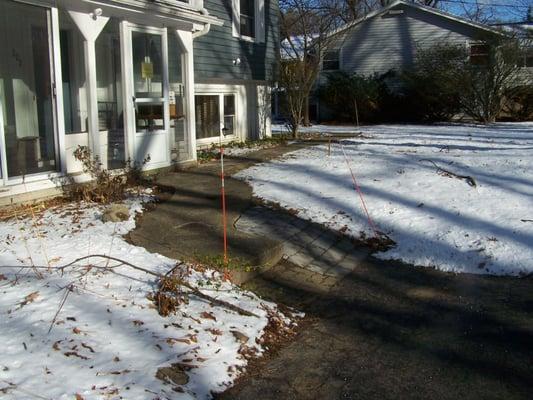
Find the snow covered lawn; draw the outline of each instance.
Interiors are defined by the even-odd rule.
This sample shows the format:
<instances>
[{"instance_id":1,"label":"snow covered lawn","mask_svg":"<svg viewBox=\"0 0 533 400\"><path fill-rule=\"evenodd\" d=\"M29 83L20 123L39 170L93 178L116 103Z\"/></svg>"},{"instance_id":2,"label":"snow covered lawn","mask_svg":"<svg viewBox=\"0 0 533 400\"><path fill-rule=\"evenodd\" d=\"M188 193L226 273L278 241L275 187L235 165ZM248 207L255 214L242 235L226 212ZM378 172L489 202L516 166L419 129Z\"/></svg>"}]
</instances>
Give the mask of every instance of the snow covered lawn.
<instances>
[{"instance_id":1,"label":"snow covered lawn","mask_svg":"<svg viewBox=\"0 0 533 400\"><path fill-rule=\"evenodd\" d=\"M0 222L0 340L2 347L0 362L0 398L73 399L175 399L210 398L211 391L223 391L248 363L244 355L263 352L262 337L268 322L274 318L283 325L290 323L277 309L274 304L262 301L254 295L222 281L218 273L208 270L202 272L185 265L178 269L190 284L200 287L203 292L255 313L258 317L241 315L229 309L190 295L188 303L180 305L176 315L161 317L147 296L156 289L155 277L113 261L93 257L61 271L57 267L89 254L106 254L155 272L166 273L178 262L127 243L122 236L135 227L134 214L142 211L142 204L151 198L146 195L127 200L131 215L128 221L116 223L101 221L102 207L88 204L60 206L49 210L38 216ZM158 369L172 364L178 369L171 385L155 377ZM36 273L30 266L49 267ZM91 266L111 267L112 271L93 268Z\"/></svg>"},{"instance_id":2,"label":"snow covered lawn","mask_svg":"<svg viewBox=\"0 0 533 400\"><path fill-rule=\"evenodd\" d=\"M365 198L370 215L380 231L386 233L397 245L376 255L383 259L397 259L409 263L448 271L503 275L521 275L533 272L533 123L501 124L485 127L472 125L447 125L425 126L389 125L361 127L364 137L342 140L345 151ZM291 153L276 161L258 165L236 175L250 182L256 195L285 207L299 210L299 216L321 223L356 237L373 235L354 187L340 144L333 144L330 157L325 146L311 147ZM354 127L339 127L316 126L307 128L308 132L332 133L354 132ZM434 164L453 173L473 177L478 186L472 187L465 180L450 176L437 169Z\"/></svg>"}]
</instances>

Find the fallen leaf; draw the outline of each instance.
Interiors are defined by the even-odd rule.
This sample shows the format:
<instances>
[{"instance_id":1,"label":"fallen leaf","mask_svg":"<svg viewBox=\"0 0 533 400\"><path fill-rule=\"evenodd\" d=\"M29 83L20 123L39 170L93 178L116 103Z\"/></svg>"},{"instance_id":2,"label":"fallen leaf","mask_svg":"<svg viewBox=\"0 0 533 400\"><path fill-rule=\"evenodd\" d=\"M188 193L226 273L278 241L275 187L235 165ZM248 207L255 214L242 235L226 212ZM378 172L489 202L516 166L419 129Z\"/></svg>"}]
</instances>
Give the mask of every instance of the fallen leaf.
<instances>
[{"instance_id":1,"label":"fallen leaf","mask_svg":"<svg viewBox=\"0 0 533 400\"><path fill-rule=\"evenodd\" d=\"M84 400L84 399L80 394L76 393L75 395L75 399L78 400Z\"/></svg>"},{"instance_id":2,"label":"fallen leaf","mask_svg":"<svg viewBox=\"0 0 533 400\"><path fill-rule=\"evenodd\" d=\"M216 321L216 318L212 313L204 311L205 312L202 312L200 316L205 319L210 319L214 321Z\"/></svg>"},{"instance_id":3,"label":"fallen leaf","mask_svg":"<svg viewBox=\"0 0 533 400\"><path fill-rule=\"evenodd\" d=\"M34 301L38 298L40 292L36 291L26 295L24 299L20 304L21 309L24 306Z\"/></svg>"},{"instance_id":4,"label":"fallen leaf","mask_svg":"<svg viewBox=\"0 0 533 400\"><path fill-rule=\"evenodd\" d=\"M74 334L80 334L82 332L79 328L75 327L72 329L72 330Z\"/></svg>"},{"instance_id":5,"label":"fallen leaf","mask_svg":"<svg viewBox=\"0 0 533 400\"><path fill-rule=\"evenodd\" d=\"M212 335L219 336L223 334L224 333L220 330L215 328L210 328L206 330L212 334Z\"/></svg>"},{"instance_id":6,"label":"fallen leaf","mask_svg":"<svg viewBox=\"0 0 533 400\"><path fill-rule=\"evenodd\" d=\"M6 275L0 274L0 281L6 280L8 279L4 276Z\"/></svg>"}]
</instances>

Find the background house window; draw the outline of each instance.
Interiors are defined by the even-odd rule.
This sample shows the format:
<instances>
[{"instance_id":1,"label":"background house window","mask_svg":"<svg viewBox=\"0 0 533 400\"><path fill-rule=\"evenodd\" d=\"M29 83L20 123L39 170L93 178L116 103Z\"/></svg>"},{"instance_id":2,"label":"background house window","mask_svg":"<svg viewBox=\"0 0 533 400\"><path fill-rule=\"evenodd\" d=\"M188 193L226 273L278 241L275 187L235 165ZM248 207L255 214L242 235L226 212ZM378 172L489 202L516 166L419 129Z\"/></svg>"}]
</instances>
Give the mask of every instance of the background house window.
<instances>
[{"instance_id":1,"label":"background house window","mask_svg":"<svg viewBox=\"0 0 533 400\"><path fill-rule=\"evenodd\" d=\"M323 65L322 69L325 70L339 70L340 68L340 50L334 50L330 51L325 52L323 61Z\"/></svg>"},{"instance_id":2,"label":"background house window","mask_svg":"<svg viewBox=\"0 0 533 400\"><path fill-rule=\"evenodd\" d=\"M240 0L240 18L239 22L240 26L240 35L255 38L255 0Z\"/></svg>"},{"instance_id":3,"label":"background house window","mask_svg":"<svg viewBox=\"0 0 533 400\"><path fill-rule=\"evenodd\" d=\"M487 65L489 61L489 45L482 43L471 43L470 46L470 63L473 65Z\"/></svg>"},{"instance_id":4,"label":"background house window","mask_svg":"<svg viewBox=\"0 0 533 400\"><path fill-rule=\"evenodd\" d=\"M523 56L520 57L519 62L519 66L522 67L533 67L533 49L529 49L531 50L526 50L523 55Z\"/></svg>"}]
</instances>

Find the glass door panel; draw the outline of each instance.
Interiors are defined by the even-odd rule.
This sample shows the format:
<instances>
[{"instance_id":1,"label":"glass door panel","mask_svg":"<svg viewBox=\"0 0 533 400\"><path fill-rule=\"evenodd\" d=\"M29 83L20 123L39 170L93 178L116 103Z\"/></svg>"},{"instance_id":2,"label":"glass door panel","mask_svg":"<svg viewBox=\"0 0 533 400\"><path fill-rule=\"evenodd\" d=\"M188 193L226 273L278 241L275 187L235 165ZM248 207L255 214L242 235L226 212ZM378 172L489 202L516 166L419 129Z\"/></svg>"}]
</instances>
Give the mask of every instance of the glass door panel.
<instances>
[{"instance_id":1,"label":"glass door panel","mask_svg":"<svg viewBox=\"0 0 533 400\"><path fill-rule=\"evenodd\" d=\"M197 139L204 139L208 138L219 137L221 133L220 130L220 116L219 95L196 95L195 100L196 128L196 133Z\"/></svg>"},{"instance_id":2,"label":"glass door panel","mask_svg":"<svg viewBox=\"0 0 533 400\"><path fill-rule=\"evenodd\" d=\"M163 72L162 49L162 35L144 32L133 31L132 36L133 63L134 79L134 92L136 98L163 98Z\"/></svg>"},{"instance_id":3,"label":"glass door panel","mask_svg":"<svg viewBox=\"0 0 533 400\"><path fill-rule=\"evenodd\" d=\"M96 40L96 52L97 86L98 90L97 94L99 121L99 130L107 132L107 152L103 156L107 156L107 168L112 169L123 168L126 162L125 151L125 141L122 87L122 77L120 43L119 20L113 17L108 22L105 27Z\"/></svg>"},{"instance_id":4,"label":"glass door panel","mask_svg":"<svg viewBox=\"0 0 533 400\"><path fill-rule=\"evenodd\" d=\"M0 37L14 39L4 41L0 47L0 102L2 103L7 173L9 177L14 177L56 170L55 130L53 108L53 84L51 76L48 15L49 11L45 8L23 4L3 1L0 5Z\"/></svg>"},{"instance_id":5,"label":"glass door panel","mask_svg":"<svg viewBox=\"0 0 533 400\"><path fill-rule=\"evenodd\" d=\"M168 118L168 79L166 62L167 56L166 32L162 30L155 33L153 29L133 28L131 33L133 78L133 86L135 113L135 161L140 162L148 161L153 164L168 162L169 157Z\"/></svg>"},{"instance_id":6,"label":"glass door panel","mask_svg":"<svg viewBox=\"0 0 533 400\"><path fill-rule=\"evenodd\" d=\"M230 136L235 134L235 95L231 94L232 95L224 95L224 109L223 111L224 115L224 119L223 136Z\"/></svg>"},{"instance_id":7,"label":"glass door panel","mask_svg":"<svg viewBox=\"0 0 533 400\"><path fill-rule=\"evenodd\" d=\"M168 47L169 89L169 110L172 153L172 157L173 161L189 160L191 157L190 153L189 138L186 134L186 116L184 110L184 104L185 90L183 74L183 53L177 38L175 32L169 32L168 39Z\"/></svg>"}]
</instances>

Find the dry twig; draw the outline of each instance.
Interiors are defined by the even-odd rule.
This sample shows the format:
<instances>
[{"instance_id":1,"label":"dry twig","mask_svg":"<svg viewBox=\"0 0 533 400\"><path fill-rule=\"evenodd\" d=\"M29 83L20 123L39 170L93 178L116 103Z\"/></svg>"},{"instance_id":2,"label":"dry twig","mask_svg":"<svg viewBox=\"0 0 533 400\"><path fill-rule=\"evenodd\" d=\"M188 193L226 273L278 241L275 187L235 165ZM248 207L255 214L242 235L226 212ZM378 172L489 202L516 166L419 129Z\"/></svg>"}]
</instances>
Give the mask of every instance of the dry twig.
<instances>
[{"instance_id":1,"label":"dry twig","mask_svg":"<svg viewBox=\"0 0 533 400\"><path fill-rule=\"evenodd\" d=\"M465 175L460 175L445 169L436 164L435 162L429 159L420 159L420 161L427 161L433 164L437 170L437 172L439 172L447 176L454 177L465 180L470 187L476 187L477 185L473 177Z\"/></svg>"},{"instance_id":2,"label":"dry twig","mask_svg":"<svg viewBox=\"0 0 533 400\"><path fill-rule=\"evenodd\" d=\"M179 283L190 290L195 295L214 304L219 305L245 316L253 316L259 318L258 315L227 302L213 297L203 293L197 288L182 280ZM129 267L159 278L165 278L165 275L140 267L118 258L101 254L95 254L87 256L81 257L65 265L57 268L63 270L75 264L88 258L97 257L103 258L118 262ZM93 266L93 268L100 269L111 269L112 267L104 268L106 267Z\"/></svg>"}]
</instances>

